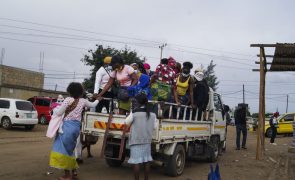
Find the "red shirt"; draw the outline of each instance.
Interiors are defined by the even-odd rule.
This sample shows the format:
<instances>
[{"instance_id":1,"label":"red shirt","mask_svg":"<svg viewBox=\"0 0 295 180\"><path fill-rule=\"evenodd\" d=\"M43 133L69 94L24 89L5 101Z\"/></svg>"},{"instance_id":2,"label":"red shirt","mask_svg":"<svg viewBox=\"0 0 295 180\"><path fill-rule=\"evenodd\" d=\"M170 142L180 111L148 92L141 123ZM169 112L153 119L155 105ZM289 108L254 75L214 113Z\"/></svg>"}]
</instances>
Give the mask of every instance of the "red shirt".
<instances>
[{"instance_id":1,"label":"red shirt","mask_svg":"<svg viewBox=\"0 0 295 180\"><path fill-rule=\"evenodd\" d=\"M158 65L154 74L156 79L162 82L170 85L174 85L176 82L176 75L173 69L168 66L164 64L159 64L161 65Z\"/></svg>"}]
</instances>

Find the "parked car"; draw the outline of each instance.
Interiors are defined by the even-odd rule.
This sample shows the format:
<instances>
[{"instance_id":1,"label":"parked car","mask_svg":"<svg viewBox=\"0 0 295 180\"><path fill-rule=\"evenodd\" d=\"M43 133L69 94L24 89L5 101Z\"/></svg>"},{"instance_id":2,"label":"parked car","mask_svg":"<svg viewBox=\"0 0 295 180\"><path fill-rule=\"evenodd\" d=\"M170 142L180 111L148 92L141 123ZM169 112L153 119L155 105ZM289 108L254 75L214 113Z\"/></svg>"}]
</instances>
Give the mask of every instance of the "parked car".
<instances>
[{"instance_id":1,"label":"parked car","mask_svg":"<svg viewBox=\"0 0 295 180\"><path fill-rule=\"evenodd\" d=\"M57 99L56 98L35 96L36 97L29 98L28 101L32 102L32 103L37 111L38 113L38 119L40 124L48 124L48 123L51 119L51 112L52 110L51 105L52 103L57 101Z\"/></svg>"},{"instance_id":2,"label":"parked car","mask_svg":"<svg viewBox=\"0 0 295 180\"><path fill-rule=\"evenodd\" d=\"M27 130L32 130L36 124L38 124L37 114L36 110L33 105L30 101L28 101L17 99L4 98L0 98L0 112L1 126L6 129L10 129L13 126L24 126Z\"/></svg>"},{"instance_id":3,"label":"parked car","mask_svg":"<svg viewBox=\"0 0 295 180\"><path fill-rule=\"evenodd\" d=\"M293 128L292 124L294 121L294 119L295 113L285 113L287 114L283 114L277 118L278 124L277 133L280 134L289 134L293 133ZM272 131L271 127L270 129L269 121L265 121L265 134L267 137L271 137Z\"/></svg>"}]
</instances>

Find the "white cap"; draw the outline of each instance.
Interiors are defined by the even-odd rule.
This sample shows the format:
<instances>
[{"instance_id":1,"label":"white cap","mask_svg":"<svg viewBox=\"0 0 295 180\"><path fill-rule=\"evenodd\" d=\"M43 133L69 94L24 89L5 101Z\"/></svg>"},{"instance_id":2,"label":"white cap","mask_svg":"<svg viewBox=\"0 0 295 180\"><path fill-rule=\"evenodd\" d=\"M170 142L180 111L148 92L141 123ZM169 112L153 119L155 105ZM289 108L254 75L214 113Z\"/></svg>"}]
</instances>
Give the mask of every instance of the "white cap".
<instances>
[{"instance_id":1,"label":"white cap","mask_svg":"<svg viewBox=\"0 0 295 180\"><path fill-rule=\"evenodd\" d=\"M198 81L202 81L204 77L204 73L202 72L197 72L194 76Z\"/></svg>"}]
</instances>

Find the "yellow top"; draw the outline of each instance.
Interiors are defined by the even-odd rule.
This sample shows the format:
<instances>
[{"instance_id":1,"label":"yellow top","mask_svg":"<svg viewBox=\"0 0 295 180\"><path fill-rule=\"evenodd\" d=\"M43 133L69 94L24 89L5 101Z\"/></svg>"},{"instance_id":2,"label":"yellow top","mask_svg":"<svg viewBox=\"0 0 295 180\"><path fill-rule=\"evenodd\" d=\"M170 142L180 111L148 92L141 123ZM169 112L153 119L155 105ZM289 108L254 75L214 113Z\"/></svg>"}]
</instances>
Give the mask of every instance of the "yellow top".
<instances>
[{"instance_id":1,"label":"yellow top","mask_svg":"<svg viewBox=\"0 0 295 180\"><path fill-rule=\"evenodd\" d=\"M180 82L180 76L178 76L176 84L177 88L176 91L178 95L183 96L185 95L189 87L189 83L190 77L184 82Z\"/></svg>"}]
</instances>

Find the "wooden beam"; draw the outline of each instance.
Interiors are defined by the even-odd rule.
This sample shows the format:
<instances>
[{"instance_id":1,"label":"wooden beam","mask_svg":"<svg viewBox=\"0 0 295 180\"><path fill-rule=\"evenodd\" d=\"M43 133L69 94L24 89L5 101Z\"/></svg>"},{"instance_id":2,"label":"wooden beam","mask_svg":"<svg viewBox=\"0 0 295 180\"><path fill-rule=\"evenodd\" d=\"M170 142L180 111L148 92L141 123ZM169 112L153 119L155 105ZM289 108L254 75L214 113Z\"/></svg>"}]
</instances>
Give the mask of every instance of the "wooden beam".
<instances>
[{"instance_id":1,"label":"wooden beam","mask_svg":"<svg viewBox=\"0 0 295 180\"><path fill-rule=\"evenodd\" d=\"M260 62L259 61L255 61L255 64L260 64ZM269 64L273 64L270 62L266 62L266 64L271 65Z\"/></svg>"},{"instance_id":2,"label":"wooden beam","mask_svg":"<svg viewBox=\"0 0 295 180\"><path fill-rule=\"evenodd\" d=\"M250 47L295 47L295 44L251 44Z\"/></svg>"},{"instance_id":3,"label":"wooden beam","mask_svg":"<svg viewBox=\"0 0 295 180\"><path fill-rule=\"evenodd\" d=\"M265 57L273 58L275 56L271 55L265 55ZM259 53L258 55L257 53L257 57L260 57Z\"/></svg>"}]
</instances>

